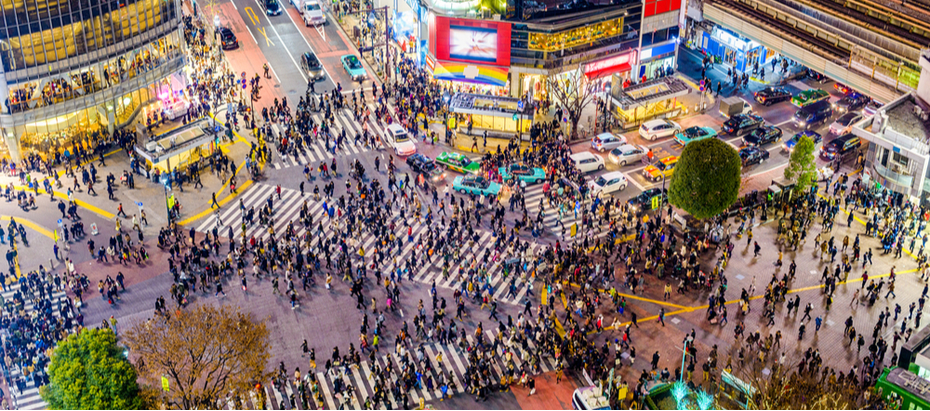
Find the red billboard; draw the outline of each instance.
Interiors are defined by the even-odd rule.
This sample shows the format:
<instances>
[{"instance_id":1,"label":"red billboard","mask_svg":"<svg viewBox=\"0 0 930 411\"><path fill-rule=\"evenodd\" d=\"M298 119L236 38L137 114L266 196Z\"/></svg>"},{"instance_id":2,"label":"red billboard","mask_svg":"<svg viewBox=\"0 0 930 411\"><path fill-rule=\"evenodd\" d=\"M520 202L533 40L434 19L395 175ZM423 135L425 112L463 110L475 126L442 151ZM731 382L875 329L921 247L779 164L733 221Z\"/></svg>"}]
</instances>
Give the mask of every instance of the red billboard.
<instances>
[{"instance_id":1,"label":"red billboard","mask_svg":"<svg viewBox=\"0 0 930 411\"><path fill-rule=\"evenodd\" d=\"M510 55L511 27L509 23L505 22L451 18L439 16L435 16L429 23L429 49L437 60L503 66L510 66Z\"/></svg>"},{"instance_id":2,"label":"red billboard","mask_svg":"<svg viewBox=\"0 0 930 411\"><path fill-rule=\"evenodd\" d=\"M642 18L674 11L680 10L682 4L682 0L645 0L644 2Z\"/></svg>"}]
</instances>

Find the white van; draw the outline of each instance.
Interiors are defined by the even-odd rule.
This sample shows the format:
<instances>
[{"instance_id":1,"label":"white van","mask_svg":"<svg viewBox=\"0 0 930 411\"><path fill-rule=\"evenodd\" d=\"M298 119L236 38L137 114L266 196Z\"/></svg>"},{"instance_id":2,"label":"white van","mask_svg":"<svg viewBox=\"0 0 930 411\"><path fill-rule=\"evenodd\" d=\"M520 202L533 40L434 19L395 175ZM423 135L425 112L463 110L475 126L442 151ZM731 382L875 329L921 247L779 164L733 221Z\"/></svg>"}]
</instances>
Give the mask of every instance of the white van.
<instances>
[{"instance_id":1,"label":"white van","mask_svg":"<svg viewBox=\"0 0 930 411\"><path fill-rule=\"evenodd\" d=\"M300 9L306 26L326 25L327 21L325 14L319 1L315 0L304 0L303 7Z\"/></svg>"},{"instance_id":2,"label":"white van","mask_svg":"<svg viewBox=\"0 0 930 411\"><path fill-rule=\"evenodd\" d=\"M387 125L388 143L394 150L395 154L402 156L408 156L416 153L417 149L415 144L405 129L397 124Z\"/></svg>"}]
</instances>

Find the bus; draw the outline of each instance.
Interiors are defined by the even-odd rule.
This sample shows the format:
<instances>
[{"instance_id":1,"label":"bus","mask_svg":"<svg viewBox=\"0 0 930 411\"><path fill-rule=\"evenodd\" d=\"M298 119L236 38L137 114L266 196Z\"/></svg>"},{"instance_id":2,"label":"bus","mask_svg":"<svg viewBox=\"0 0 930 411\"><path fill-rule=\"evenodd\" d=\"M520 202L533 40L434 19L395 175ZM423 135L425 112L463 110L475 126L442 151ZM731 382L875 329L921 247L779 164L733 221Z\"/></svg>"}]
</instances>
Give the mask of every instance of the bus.
<instances>
[{"instance_id":1,"label":"bus","mask_svg":"<svg viewBox=\"0 0 930 411\"><path fill-rule=\"evenodd\" d=\"M908 370L901 368L895 367L893 368L885 368L883 372L877 381L875 387L885 401L890 404L900 402L900 406L894 407L896 409L906 410L923 409L930 409L930 381L922 378L916 374Z\"/></svg>"}]
</instances>

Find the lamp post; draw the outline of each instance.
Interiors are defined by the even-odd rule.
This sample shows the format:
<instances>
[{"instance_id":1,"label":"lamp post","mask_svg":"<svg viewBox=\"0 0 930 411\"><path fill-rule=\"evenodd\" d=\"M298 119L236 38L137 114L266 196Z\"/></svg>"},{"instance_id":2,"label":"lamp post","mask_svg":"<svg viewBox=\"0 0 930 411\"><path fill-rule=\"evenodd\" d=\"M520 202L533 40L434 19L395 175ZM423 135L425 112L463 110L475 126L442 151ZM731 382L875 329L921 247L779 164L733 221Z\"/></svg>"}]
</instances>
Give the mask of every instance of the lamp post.
<instances>
[{"instance_id":1,"label":"lamp post","mask_svg":"<svg viewBox=\"0 0 930 411\"><path fill-rule=\"evenodd\" d=\"M451 96L447 92L443 94L444 108L444 121L445 139L447 142L451 142L450 135L450 130L448 122L448 115L449 113Z\"/></svg>"},{"instance_id":2,"label":"lamp post","mask_svg":"<svg viewBox=\"0 0 930 411\"><path fill-rule=\"evenodd\" d=\"M167 175L167 173L163 173L161 179L164 191L165 201L166 208L169 225L173 221L171 208L169 204L169 191L171 190L170 185L170 181Z\"/></svg>"}]
</instances>

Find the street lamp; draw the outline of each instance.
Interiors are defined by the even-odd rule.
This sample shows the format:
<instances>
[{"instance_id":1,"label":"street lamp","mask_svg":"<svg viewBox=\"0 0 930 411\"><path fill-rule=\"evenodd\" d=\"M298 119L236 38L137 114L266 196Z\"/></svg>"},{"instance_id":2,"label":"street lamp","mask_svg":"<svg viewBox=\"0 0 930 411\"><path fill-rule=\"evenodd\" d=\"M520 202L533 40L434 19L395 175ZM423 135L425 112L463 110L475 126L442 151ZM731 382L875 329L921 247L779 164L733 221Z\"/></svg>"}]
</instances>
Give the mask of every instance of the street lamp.
<instances>
[{"instance_id":1,"label":"street lamp","mask_svg":"<svg viewBox=\"0 0 930 411\"><path fill-rule=\"evenodd\" d=\"M169 197L168 193L170 189L171 191L170 185L170 181L167 175L167 173L163 173L161 178L161 182L163 186L164 191L165 201L166 208L169 225L173 221L171 208L169 202Z\"/></svg>"},{"instance_id":2,"label":"street lamp","mask_svg":"<svg viewBox=\"0 0 930 411\"><path fill-rule=\"evenodd\" d=\"M445 108L444 113L444 120L445 138L448 143L450 140L450 130L448 120L448 116L450 108L450 103L451 97L448 92L444 92L443 99Z\"/></svg>"}]
</instances>

